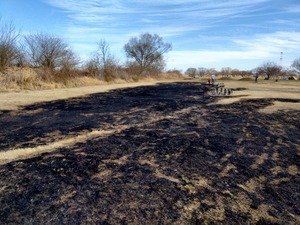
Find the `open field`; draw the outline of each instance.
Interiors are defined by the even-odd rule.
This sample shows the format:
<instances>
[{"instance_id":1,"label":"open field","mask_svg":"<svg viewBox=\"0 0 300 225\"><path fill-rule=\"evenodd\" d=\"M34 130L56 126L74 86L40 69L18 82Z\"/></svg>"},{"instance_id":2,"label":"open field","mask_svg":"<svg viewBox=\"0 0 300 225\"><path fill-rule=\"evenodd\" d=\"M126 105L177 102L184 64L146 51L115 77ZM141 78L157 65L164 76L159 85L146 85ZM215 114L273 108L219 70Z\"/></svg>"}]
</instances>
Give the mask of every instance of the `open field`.
<instances>
[{"instance_id":1,"label":"open field","mask_svg":"<svg viewBox=\"0 0 300 225\"><path fill-rule=\"evenodd\" d=\"M255 99L270 98L277 99L275 98L284 99L296 99L296 100L300 98L300 81L281 81L276 83L272 80L267 81L263 80L259 80L258 84L253 82L254 81L249 82L230 80L224 82L228 87L235 89L243 88L244 89L233 93L232 98L224 98L218 101L218 103L223 104L227 104L247 99ZM300 110L300 104L296 102L290 102L274 101L272 105L266 108L262 109L263 112L273 112L277 110L281 110L292 109Z\"/></svg>"},{"instance_id":2,"label":"open field","mask_svg":"<svg viewBox=\"0 0 300 225\"><path fill-rule=\"evenodd\" d=\"M24 90L16 92L0 92L0 110L15 110L20 107L36 103L56 100L61 99L66 99L96 93L105 92L122 88L131 88L141 86L152 86L160 83L181 82L186 82L182 80L177 80L169 81L153 81L133 83L110 84L73 88L66 88L46 90ZM232 94L231 98L223 98L218 101L219 104L226 104L238 101L242 99L265 98L276 98L299 99L300 93L300 81L283 81L279 82L259 80L257 84L252 81L241 81L229 79L230 80L220 81L225 83L227 88L238 89L244 89ZM299 104L296 104L285 102L283 106L281 102L275 102L268 108L272 111L279 109L295 109L299 110L300 108ZM202 82L205 80L197 80L196 78L195 82Z\"/></svg>"},{"instance_id":3,"label":"open field","mask_svg":"<svg viewBox=\"0 0 300 225\"><path fill-rule=\"evenodd\" d=\"M263 82L256 84L250 82L224 81L227 87L236 89L232 96L211 96L210 88L202 82L184 82L168 83L130 88L116 89L109 92L95 93L100 90L94 87L69 90L61 90L64 95L51 96L50 91L21 92L19 97L31 96L29 101L16 100L7 96L19 93L0 93L0 102L6 102L0 117L0 221L5 224L300 224L300 218L300 95L300 82L273 83Z\"/></svg>"}]
</instances>

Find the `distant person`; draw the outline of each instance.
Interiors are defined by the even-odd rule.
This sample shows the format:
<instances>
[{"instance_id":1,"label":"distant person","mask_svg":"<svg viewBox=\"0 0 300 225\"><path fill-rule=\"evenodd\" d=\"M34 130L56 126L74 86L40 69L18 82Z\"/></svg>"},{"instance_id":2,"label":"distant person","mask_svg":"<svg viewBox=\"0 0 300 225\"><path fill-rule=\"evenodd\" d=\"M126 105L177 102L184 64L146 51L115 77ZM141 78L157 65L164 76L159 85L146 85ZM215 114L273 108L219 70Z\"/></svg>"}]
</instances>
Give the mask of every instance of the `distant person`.
<instances>
[{"instance_id":1,"label":"distant person","mask_svg":"<svg viewBox=\"0 0 300 225\"><path fill-rule=\"evenodd\" d=\"M211 76L211 80L212 84L215 84L216 80L216 78L214 74Z\"/></svg>"},{"instance_id":2,"label":"distant person","mask_svg":"<svg viewBox=\"0 0 300 225\"><path fill-rule=\"evenodd\" d=\"M209 86L211 83L211 78L209 76L208 81Z\"/></svg>"}]
</instances>

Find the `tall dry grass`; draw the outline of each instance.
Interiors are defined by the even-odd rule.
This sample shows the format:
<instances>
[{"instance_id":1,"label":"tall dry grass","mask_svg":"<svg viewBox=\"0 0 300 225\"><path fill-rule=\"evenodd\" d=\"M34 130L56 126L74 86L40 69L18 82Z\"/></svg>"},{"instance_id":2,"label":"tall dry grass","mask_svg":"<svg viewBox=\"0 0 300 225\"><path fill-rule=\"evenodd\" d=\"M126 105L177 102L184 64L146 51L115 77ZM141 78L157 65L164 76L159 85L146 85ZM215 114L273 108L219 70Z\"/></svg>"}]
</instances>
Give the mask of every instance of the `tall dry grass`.
<instances>
[{"instance_id":1,"label":"tall dry grass","mask_svg":"<svg viewBox=\"0 0 300 225\"><path fill-rule=\"evenodd\" d=\"M12 90L21 89L31 89L38 85L39 82L38 75L35 70L28 68L8 68L2 73L0 73L0 88L3 90L7 90L14 89Z\"/></svg>"},{"instance_id":2,"label":"tall dry grass","mask_svg":"<svg viewBox=\"0 0 300 225\"><path fill-rule=\"evenodd\" d=\"M31 90L50 89L71 87L90 86L95 85L99 85L105 83L105 82L95 78L86 76L82 76L70 77L66 79L58 81L46 79L44 79L43 70L30 68L8 68L2 73L0 73L0 91L24 90L25 89Z\"/></svg>"},{"instance_id":3,"label":"tall dry grass","mask_svg":"<svg viewBox=\"0 0 300 225\"><path fill-rule=\"evenodd\" d=\"M30 90L41 90L45 89L66 88L100 85L109 83L112 84L140 82L150 82L160 80L170 80L179 79L183 77L179 74L175 73L159 73L151 75L145 76L133 76L127 73L123 70L119 70L113 74L109 74L109 80L108 78L104 80L94 77L83 75L78 72L78 73L68 75L64 74L49 74L49 70L48 72L41 69L11 67L13 68L9 68L2 73L0 73L0 91L7 91ZM47 76L44 74L47 73Z\"/></svg>"}]
</instances>

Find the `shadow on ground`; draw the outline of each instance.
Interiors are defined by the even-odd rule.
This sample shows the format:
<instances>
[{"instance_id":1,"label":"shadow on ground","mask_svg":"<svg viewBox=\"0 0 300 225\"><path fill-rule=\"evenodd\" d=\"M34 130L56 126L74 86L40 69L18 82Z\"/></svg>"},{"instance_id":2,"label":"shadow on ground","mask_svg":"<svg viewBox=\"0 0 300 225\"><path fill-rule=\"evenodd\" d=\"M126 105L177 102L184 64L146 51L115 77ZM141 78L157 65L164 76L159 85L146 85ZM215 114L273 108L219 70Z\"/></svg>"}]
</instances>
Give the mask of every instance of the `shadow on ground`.
<instances>
[{"instance_id":1,"label":"shadow on ground","mask_svg":"<svg viewBox=\"0 0 300 225\"><path fill-rule=\"evenodd\" d=\"M300 111L294 111L265 114L257 112L260 108L270 105L275 99L249 100L227 105L207 104L214 102L218 97L209 96L208 86L198 83L174 83L155 86L119 90L77 98L33 105L18 111L7 112L0 114L0 151L17 148L34 147L97 130L114 130L112 134L95 138L31 158L13 162L0 166L0 221L5 224L210 224L300 224Z\"/></svg>"}]
</instances>

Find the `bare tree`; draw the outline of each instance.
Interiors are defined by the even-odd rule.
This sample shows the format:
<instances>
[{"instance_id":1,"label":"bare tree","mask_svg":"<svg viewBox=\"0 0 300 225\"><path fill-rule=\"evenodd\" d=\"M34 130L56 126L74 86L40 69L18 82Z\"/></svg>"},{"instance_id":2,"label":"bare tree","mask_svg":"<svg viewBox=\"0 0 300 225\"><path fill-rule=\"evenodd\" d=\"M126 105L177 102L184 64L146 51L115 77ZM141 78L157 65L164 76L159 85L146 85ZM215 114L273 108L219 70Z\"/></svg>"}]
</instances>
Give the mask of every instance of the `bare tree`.
<instances>
[{"instance_id":1,"label":"bare tree","mask_svg":"<svg viewBox=\"0 0 300 225\"><path fill-rule=\"evenodd\" d=\"M291 66L299 76L300 74L300 58L296 59L293 61L293 62Z\"/></svg>"},{"instance_id":2,"label":"bare tree","mask_svg":"<svg viewBox=\"0 0 300 225\"><path fill-rule=\"evenodd\" d=\"M64 58L67 55L71 53L68 44L64 42L61 38L41 33L37 33L39 34L34 34L25 36L25 41L27 45L28 53L29 58L33 66L38 67L46 68L52 71L62 66L62 62Z\"/></svg>"},{"instance_id":3,"label":"bare tree","mask_svg":"<svg viewBox=\"0 0 300 225\"><path fill-rule=\"evenodd\" d=\"M115 58L113 56L110 51L110 45L103 39L98 42L98 48L97 53L96 51L98 57L99 63L102 68L107 68L105 67L113 66L116 62Z\"/></svg>"},{"instance_id":4,"label":"bare tree","mask_svg":"<svg viewBox=\"0 0 300 225\"><path fill-rule=\"evenodd\" d=\"M163 38L156 34L143 33L138 37L132 37L129 41L124 47L125 52L128 59L134 59L134 64L138 65L140 69L139 74L144 73L142 72L149 71L154 70L154 71L163 69L165 64L164 60L163 55L172 49L172 44L163 42Z\"/></svg>"},{"instance_id":5,"label":"bare tree","mask_svg":"<svg viewBox=\"0 0 300 225\"><path fill-rule=\"evenodd\" d=\"M170 74L175 74L181 76L182 76L182 71L178 69L174 68L175 69L171 69L166 72Z\"/></svg>"},{"instance_id":6,"label":"bare tree","mask_svg":"<svg viewBox=\"0 0 300 225\"><path fill-rule=\"evenodd\" d=\"M19 41L19 45L17 49L16 56L14 60L14 65L18 66L19 67L24 67L29 65L29 61L26 55L26 48L24 44L24 43Z\"/></svg>"},{"instance_id":7,"label":"bare tree","mask_svg":"<svg viewBox=\"0 0 300 225\"><path fill-rule=\"evenodd\" d=\"M251 70L251 74L255 79L256 84L258 81L259 76L263 74L261 74L261 69L258 67Z\"/></svg>"},{"instance_id":8,"label":"bare tree","mask_svg":"<svg viewBox=\"0 0 300 225\"><path fill-rule=\"evenodd\" d=\"M211 68L207 70L207 74L210 76L218 74L218 72L215 68Z\"/></svg>"},{"instance_id":9,"label":"bare tree","mask_svg":"<svg viewBox=\"0 0 300 225\"><path fill-rule=\"evenodd\" d=\"M226 76L227 77L231 75L232 69L229 67L223 67L220 72L220 73L222 76Z\"/></svg>"},{"instance_id":10,"label":"bare tree","mask_svg":"<svg viewBox=\"0 0 300 225\"><path fill-rule=\"evenodd\" d=\"M237 76L242 75L242 71L241 71L238 69L232 69L230 73L230 75L234 77Z\"/></svg>"},{"instance_id":11,"label":"bare tree","mask_svg":"<svg viewBox=\"0 0 300 225\"><path fill-rule=\"evenodd\" d=\"M195 78L197 73L197 69L195 68L188 68L185 72L185 74L189 75L191 77Z\"/></svg>"},{"instance_id":12,"label":"bare tree","mask_svg":"<svg viewBox=\"0 0 300 225\"><path fill-rule=\"evenodd\" d=\"M0 72L4 71L6 67L11 66L13 63L17 58L19 54L19 51L17 46L17 42L19 37L19 33L16 29L14 25L11 23L2 23L1 18L0 19L0 24L1 22L0 29Z\"/></svg>"},{"instance_id":13,"label":"bare tree","mask_svg":"<svg viewBox=\"0 0 300 225\"><path fill-rule=\"evenodd\" d=\"M111 54L109 44L103 39L101 39L97 44L98 46L97 51L93 52L90 58L85 65L85 67L88 73L94 77L97 77L104 80L109 80L113 79L115 73L119 66L118 60Z\"/></svg>"},{"instance_id":14,"label":"bare tree","mask_svg":"<svg viewBox=\"0 0 300 225\"><path fill-rule=\"evenodd\" d=\"M110 45L103 39L98 42L98 48L96 53L99 65L101 69L101 71L100 69L101 74L106 81L108 81L112 80L115 76L116 69L118 68L118 63L117 59L113 56L110 50Z\"/></svg>"},{"instance_id":15,"label":"bare tree","mask_svg":"<svg viewBox=\"0 0 300 225\"><path fill-rule=\"evenodd\" d=\"M101 75L100 71L101 69L99 65L99 59L97 55L93 54L85 63L84 67L86 71L88 76L91 76L96 78L98 77L99 79Z\"/></svg>"},{"instance_id":16,"label":"bare tree","mask_svg":"<svg viewBox=\"0 0 300 225\"><path fill-rule=\"evenodd\" d=\"M73 51L74 50L68 49L68 51L67 49L61 59L60 64L60 69L66 72L68 72L76 68L76 66L80 63L80 59L79 58Z\"/></svg>"},{"instance_id":17,"label":"bare tree","mask_svg":"<svg viewBox=\"0 0 300 225\"><path fill-rule=\"evenodd\" d=\"M256 68L256 73L262 75L263 73L266 77L266 79L270 79L270 77L277 77L281 71L282 68L280 66L273 62L265 62L260 66Z\"/></svg>"},{"instance_id":18,"label":"bare tree","mask_svg":"<svg viewBox=\"0 0 300 225\"><path fill-rule=\"evenodd\" d=\"M239 70L239 75L241 75L243 77L249 77L253 76L252 70Z\"/></svg>"},{"instance_id":19,"label":"bare tree","mask_svg":"<svg viewBox=\"0 0 300 225\"><path fill-rule=\"evenodd\" d=\"M209 73L208 69L203 67L199 67L198 69L198 73L200 77L204 77L205 76Z\"/></svg>"}]
</instances>

